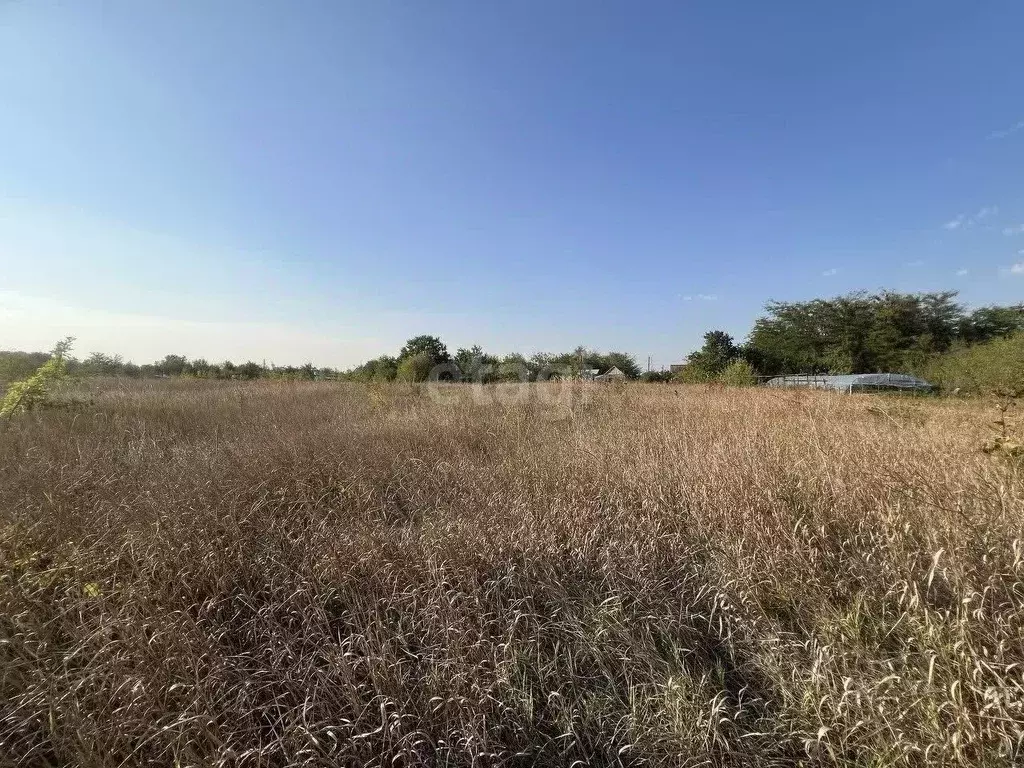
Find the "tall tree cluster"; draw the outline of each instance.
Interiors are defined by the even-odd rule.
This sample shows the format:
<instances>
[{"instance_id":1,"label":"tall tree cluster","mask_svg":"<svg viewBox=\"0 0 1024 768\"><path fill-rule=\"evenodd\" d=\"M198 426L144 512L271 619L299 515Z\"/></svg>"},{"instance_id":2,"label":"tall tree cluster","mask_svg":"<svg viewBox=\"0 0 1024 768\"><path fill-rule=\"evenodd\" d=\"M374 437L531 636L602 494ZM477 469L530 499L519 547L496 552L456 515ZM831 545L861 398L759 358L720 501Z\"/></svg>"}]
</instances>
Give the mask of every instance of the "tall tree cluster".
<instances>
[{"instance_id":1,"label":"tall tree cluster","mask_svg":"<svg viewBox=\"0 0 1024 768\"><path fill-rule=\"evenodd\" d=\"M722 330L706 333L704 347L689 356L683 377L695 380L715 378L730 364L741 359L760 375L799 373L861 373L910 371L919 369L929 360L963 346L982 343L1024 330L1024 305L983 307L969 312L956 301L956 292L919 293L913 294L885 291L874 294L859 292L833 298L798 302L768 302L765 315L756 321L745 343L738 345Z\"/></svg>"}]
</instances>

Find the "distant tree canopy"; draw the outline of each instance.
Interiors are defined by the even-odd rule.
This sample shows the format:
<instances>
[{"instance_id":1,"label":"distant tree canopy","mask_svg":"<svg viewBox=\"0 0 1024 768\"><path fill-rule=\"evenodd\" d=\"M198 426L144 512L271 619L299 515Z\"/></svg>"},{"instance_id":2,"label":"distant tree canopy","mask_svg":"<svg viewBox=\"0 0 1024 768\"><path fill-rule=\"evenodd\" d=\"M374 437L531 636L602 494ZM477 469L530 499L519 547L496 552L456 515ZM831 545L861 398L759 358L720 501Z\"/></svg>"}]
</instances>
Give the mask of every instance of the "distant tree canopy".
<instances>
[{"instance_id":1,"label":"distant tree canopy","mask_svg":"<svg viewBox=\"0 0 1024 768\"><path fill-rule=\"evenodd\" d=\"M402 360L420 354L425 354L435 364L447 362L450 358L445 344L437 336L421 335L409 339L399 352L398 359Z\"/></svg>"},{"instance_id":2,"label":"distant tree canopy","mask_svg":"<svg viewBox=\"0 0 1024 768\"><path fill-rule=\"evenodd\" d=\"M494 373L500 361L497 357L485 353L480 345L474 345L469 348L462 348L458 349L453 361L458 368L463 378L475 381L487 381L494 380Z\"/></svg>"},{"instance_id":3,"label":"distant tree canopy","mask_svg":"<svg viewBox=\"0 0 1024 768\"><path fill-rule=\"evenodd\" d=\"M960 327L960 336L963 341L969 343L982 343L990 340L1009 337L1016 332L1024 330L1024 304L1010 306L992 306L979 308L965 317Z\"/></svg>"},{"instance_id":4,"label":"distant tree canopy","mask_svg":"<svg viewBox=\"0 0 1024 768\"><path fill-rule=\"evenodd\" d=\"M442 377L449 376L475 382L524 381L579 375L582 369L596 369L602 371L617 367L630 378L639 378L641 371L633 356L623 352L602 353L581 347L569 352L556 354L538 353L528 357L518 353L511 353L501 356L489 354L479 345L458 349L454 356L450 356L445 345L437 336L420 335L409 339L401 349L397 357L384 356L368 361L342 375L346 378L357 381L375 381L388 380L423 381L434 371Z\"/></svg>"},{"instance_id":5,"label":"distant tree canopy","mask_svg":"<svg viewBox=\"0 0 1024 768\"><path fill-rule=\"evenodd\" d=\"M169 355L151 364L138 365L124 360L119 356L96 352L81 360L69 356L66 360L67 371L71 376L82 377L102 376L113 377L178 377L212 379L248 379L317 380L338 378L340 372L328 367L315 367L311 362L300 366L268 366L252 361L237 365L229 360L215 365L202 358L192 360L180 355ZM49 354L0 351L0 383L19 380L29 375L49 358ZM394 364L387 379L394 379Z\"/></svg>"},{"instance_id":6,"label":"distant tree canopy","mask_svg":"<svg viewBox=\"0 0 1024 768\"><path fill-rule=\"evenodd\" d=\"M0 351L0 382L20 380L29 376L50 359L52 354L45 352Z\"/></svg>"},{"instance_id":7,"label":"distant tree canopy","mask_svg":"<svg viewBox=\"0 0 1024 768\"><path fill-rule=\"evenodd\" d=\"M365 381L393 381L397 376L399 362L397 358L385 355L367 362L351 370L345 375L352 380Z\"/></svg>"},{"instance_id":8,"label":"distant tree canopy","mask_svg":"<svg viewBox=\"0 0 1024 768\"><path fill-rule=\"evenodd\" d=\"M566 371L571 375L578 375L581 370L596 370L604 372L614 367L618 368L630 379L640 378L641 370L634 357L628 353L615 351L603 353L580 346L570 352L558 354L545 354L535 355L530 362L539 367L547 367L554 371Z\"/></svg>"},{"instance_id":9,"label":"distant tree canopy","mask_svg":"<svg viewBox=\"0 0 1024 768\"><path fill-rule=\"evenodd\" d=\"M803 372L813 373L822 372L841 373L887 371L901 368L910 353L925 354L946 351L957 336L964 311L953 301L954 293L909 295L887 292L869 296L862 293L798 303L770 302L767 306L768 315L757 320L748 340L751 356L760 371L767 374Z\"/></svg>"},{"instance_id":10,"label":"distant tree canopy","mask_svg":"<svg viewBox=\"0 0 1024 768\"><path fill-rule=\"evenodd\" d=\"M185 356L179 355L168 355L161 361L157 362L154 366L158 374L168 376L180 376L186 373L189 369L189 361Z\"/></svg>"},{"instance_id":11,"label":"distant tree canopy","mask_svg":"<svg viewBox=\"0 0 1024 768\"><path fill-rule=\"evenodd\" d=\"M738 352L762 374L891 372L916 368L933 355L947 352L956 344L980 343L1024 329L1024 305L980 308L969 313L955 301L956 292L909 294L887 291L877 294L853 293L831 299L821 299L805 302L768 302L766 315L756 321L746 343Z\"/></svg>"},{"instance_id":12,"label":"distant tree canopy","mask_svg":"<svg viewBox=\"0 0 1024 768\"><path fill-rule=\"evenodd\" d=\"M120 374L126 365L123 359L118 354L113 356L98 352L94 352L77 366L78 375L115 376Z\"/></svg>"}]
</instances>

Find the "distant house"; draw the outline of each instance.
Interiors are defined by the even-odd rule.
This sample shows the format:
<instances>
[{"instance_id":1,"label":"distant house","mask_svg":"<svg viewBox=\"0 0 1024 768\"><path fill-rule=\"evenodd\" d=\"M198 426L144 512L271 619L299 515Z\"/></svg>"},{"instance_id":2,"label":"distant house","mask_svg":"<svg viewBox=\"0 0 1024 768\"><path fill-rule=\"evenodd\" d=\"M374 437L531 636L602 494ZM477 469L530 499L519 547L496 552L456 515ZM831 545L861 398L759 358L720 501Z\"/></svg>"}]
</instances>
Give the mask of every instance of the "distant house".
<instances>
[{"instance_id":1,"label":"distant house","mask_svg":"<svg viewBox=\"0 0 1024 768\"><path fill-rule=\"evenodd\" d=\"M585 380L592 381L597 379L600 372L599 369L582 369L580 372L580 379Z\"/></svg>"},{"instance_id":2,"label":"distant house","mask_svg":"<svg viewBox=\"0 0 1024 768\"><path fill-rule=\"evenodd\" d=\"M673 374L681 373L685 369L686 363L674 363L670 365L670 373Z\"/></svg>"},{"instance_id":3,"label":"distant house","mask_svg":"<svg viewBox=\"0 0 1024 768\"><path fill-rule=\"evenodd\" d=\"M594 376L594 380L601 382L609 382L626 381L627 377L626 374L616 367L613 367L604 373Z\"/></svg>"}]
</instances>

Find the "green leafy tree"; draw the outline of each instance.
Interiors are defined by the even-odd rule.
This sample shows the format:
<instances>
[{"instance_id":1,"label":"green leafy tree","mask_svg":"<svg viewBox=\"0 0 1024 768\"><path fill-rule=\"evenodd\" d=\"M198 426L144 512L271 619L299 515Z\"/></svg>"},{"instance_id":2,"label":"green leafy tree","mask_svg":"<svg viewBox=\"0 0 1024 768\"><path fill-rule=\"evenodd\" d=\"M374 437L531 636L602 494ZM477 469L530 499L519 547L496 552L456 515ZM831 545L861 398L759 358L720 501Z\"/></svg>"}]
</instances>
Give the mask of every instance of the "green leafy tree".
<instances>
[{"instance_id":1,"label":"green leafy tree","mask_svg":"<svg viewBox=\"0 0 1024 768\"><path fill-rule=\"evenodd\" d=\"M756 359L760 370L765 373L773 374L793 372L819 372L823 370L823 346L811 306L770 301L767 306L768 315L757 320L748 338L749 356Z\"/></svg>"},{"instance_id":2,"label":"green leafy tree","mask_svg":"<svg viewBox=\"0 0 1024 768\"><path fill-rule=\"evenodd\" d=\"M766 306L767 314L755 321L743 355L763 373L846 373L887 372L910 368L929 356L947 351L961 335L965 319L964 310L955 300L956 292L913 294L886 291L873 295L859 292L833 298L791 303L770 301Z\"/></svg>"},{"instance_id":3,"label":"green leafy tree","mask_svg":"<svg viewBox=\"0 0 1024 768\"><path fill-rule=\"evenodd\" d=\"M368 361L345 373L343 377L349 380L367 382L373 381L382 382L394 381L397 376L399 361L394 357L385 355Z\"/></svg>"},{"instance_id":4,"label":"green leafy tree","mask_svg":"<svg viewBox=\"0 0 1024 768\"><path fill-rule=\"evenodd\" d=\"M71 336L55 345L48 360L44 363L28 378L11 385L0 403L0 417L10 418L16 413L51 404L54 388L67 377L67 357L74 340Z\"/></svg>"},{"instance_id":5,"label":"green leafy tree","mask_svg":"<svg viewBox=\"0 0 1024 768\"><path fill-rule=\"evenodd\" d=\"M214 367L206 360L201 357L190 362L187 368L188 373L199 378L211 378Z\"/></svg>"},{"instance_id":6,"label":"green leafy tree","mask_svg":"<svg viewBox=\"0 0 1024 768\"><path fill-rule=\"evenodd\" d=\"M399 360L422 353L427 354L434 364L448 362L450 357L446 347L438 336L420 335L408 340L399 353Z\"/></svg>"},{"instance_id":7,"label":"green leafy tree","mask_svg":"<svg viewBox=\"0 0 1024 768\"><path fill-rule=\"evenodd\" d=\"M873 321L868 336L868 346L872 353L872 367L853 372L884 371L896 371L902 368L908 351L914 347L916 341L925 331L925 325L919 313L917 303L913 296L887 292L876 298Z\"/></svg>"},{"instance_id":8,"label":"green leafy tree","mask_svg":"<svg viewBox=\"0 0 1024 768\"><path fill-rule=\"evenodd\" d=\"M248 380L254 380L259 378L264 372L263 366L253 361L248 361L237 368L237 373L240 378Z\"/></svg>"},{"instance_id":9,"label":"green leafy tree","mask_svg":"<svg viewBox=\"0 0 1024 768\"><path fill-rule=\"evenodd\" d=\"M544 354L534 355L530 362L539 370L544 367L557 368L568 373L569 376L579 376L582 369L588 369L599 368L599 363L596 359L597 353L580 346L570 352L555 354Z\"/></svg>"},{"instance_id":10,"label":"green leafy tree","mask_svg":"<svg viewBox=\"0 0 1024 768\"><path fill-rule=\"evenodd\" d=\"M480 345L474 345L469 348L459 348L453 360L457 367L462 380L467 381L485 383L496 380L498 367L500 363L498 358L485 352Z\"/></svg>"},{"instance_id":11,"label":"green leafy tree","mask_svg":"<svg viewBox=\"0 0 1024 768\"><path fill-rule=\"evenodd\" d=\"M375 381L393 381L397 378L399 362L397 358L392 356L382 356L373 362L371 378Z\"/></svg>"},{"instance_id":12,"label":"green leafy tree","mask_svg":"<svg viewBox=\"0 0 1024 768\"><path fill-rule=\"evenodd\" d=\"M469 348L462 348L458 349L453 359L463 377L471 379L475 371L483 364L484 353L481 345L474 345Z\"/></svg>"},{"instance_id":13,"label":"green leafy tree","mask_svg":"<svg viewBox=\"0 0 1024 768\"><path fill-rule=\"evenodd\" d=\"M530 362L520 353L511 353L504 356L497 365L494 375L495 380L507 382L528 381L535 378L536 372Z\"/></svg>"},{"instance_id":14,"label":"green leafy tree","mask_svg":"<svg viewBox=\"0 0 1024 768\"><path fill-rule=\"evenodd\" d=\"M179 355L167 355L160 361L154 364L157 373L166 376L180 376L186 372L188 365L188 361L186 357Z\"/></svg>"},{"instance_id":15,"label":"green leafy tree","mask_svg":"<svg viewBox=\"0 0 1024 768\"><path fill-rule=\"evenodd\" d=\"M917 294L924 328L923 339L917 345L920 350L928 353L948 351L954 342L958 339L960 329L964 321L964 307L955 301L958 292L952 291Z\"/></svg>"},{"instance_id":16,"label":"green leafy tree","mask_svg":"<svg viewBox=\"0 0 1024 768\"><path fill-rule=\"evenodd\" d=\"M124 367L124 360L118 355L109 355L99 352L94 352L77 366L75 374L81 376L116 376L122 374Z\"/></svg>"},{"instance_id":17,"label":"green leafy tree","mask_svg":"<svg viewBox=\"0 0 1024 768\"><path fill-rule=\"evenodd\" d=\"M730 363L739 357L740 351L729 334L718 329L705 333L703 347L689 356L681 378L685 381L694 382L707 381L715 379L728 367Z\"/></svg>"},{"instance_id":18,"label":"green leafy tree","mask_svg":"<svg viewBox=\"0 0 1024 768\"><path fill-rule=\"evenodd\" d=\"M830 302L817 302L817 309L823 337L821 345L823 352L822 366L831 373L838 374L868 370L872 368L871 352L868 340L873 321L873 313L870 300L862 294L856 293L836 298Z\"/></svg>"},{"instance_id":19,"label":"green leafy tree","mask_svg":"<svg viewBox=\"0 0 1024 768\"><path fill-rule=\"evenodd\" d=\"M1024 304L1009 306L991 306L979 308L973 311L963 322L960 329L960 338L967 343L981 343L992 339L1009 336L1019 331L1024 331Z\"/></svg>"}]
</instances>

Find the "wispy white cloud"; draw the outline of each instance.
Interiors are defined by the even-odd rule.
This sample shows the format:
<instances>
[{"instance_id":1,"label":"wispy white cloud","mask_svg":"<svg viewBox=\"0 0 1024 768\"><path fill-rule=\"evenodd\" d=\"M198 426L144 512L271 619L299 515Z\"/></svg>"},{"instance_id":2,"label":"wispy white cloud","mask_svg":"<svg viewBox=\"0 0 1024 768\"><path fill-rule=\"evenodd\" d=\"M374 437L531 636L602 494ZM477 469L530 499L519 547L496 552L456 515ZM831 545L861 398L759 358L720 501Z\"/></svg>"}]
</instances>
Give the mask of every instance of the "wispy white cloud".
<instances>
[{"instance_id":1,"label":"wispy white cloud","mask_svg":"<svg viewBox=\"0 0 1024 768\"><path fill-rule=\"evenodd\" d=\"M960 268L962 269L957 270L955 274L958 276L965 276L969 274L969 270L965 268Z\"/></svg>"},{"instance_id":2,"label":"wispy white cloud","mask_svg":"<svg viewBox=\"0 0 1024 768\"><path fill-rule=\"evenodd\" d=\"M1003 235L1010 236L1024 233L1024 224L1003 228Z\"/></svg>"},{"instance_id":3,"label":"wispy white cloud","mask_svg":"<svg viewBox=\"0 0 1024 768\"><path fill-rule=\"evenodd\" d=\"M925 262L919 259L907 262L906 267L920 267L924 266Z\"/></svg>"},{"instance_id":4,"label":"wispy white cloud","mask_svg":"<svg viewBox=\"0 0 1024 768\"><path fill-rule=\"evenodd\" d=\"M1010 266L1008 271L1012 274L1024 275L1024 262L1019 262Z\"/></svg>"},{"instance_id":5,"label":"wispy white cloud","mask_svg":"<svg viewBox=\"0 0 1024 768\"><path fill-rule=\"evenodd\" d=\"M833 276L838 274L838 268L832 268L822 272L822 276L827 276L825 277Z\"/></svg>"},{"instance_id":6,"label":"wispy white cloud","mask_svg":"<svg viewBox=\"0 0 1024 768\"><path fill-rule=\"evenodd\" d=\"M684 301L714 301L718 300L718 294L697 294L695 295L686 295L682 297Z\"/></svg>"},{"instance_id":7,"label":"wispy white cloud","mask_svg":"<svg viewBox=\"0 0 1024 768\"><path fill-rule=\"evenodd\" d=\"M944 229L952 231L962 228L971 228L986 219L997 215L1000 212L998 206L984 206L972 215L962 213L942 225Z\"/></svg>"},{"instance_id":8,"label":"wispy white cloud","mask_svg":"<svg viewBox=\"0 0 1024 768\"><path fill-rule=\"evenodd\" d=\"M1024 130L1024 120L1020 120L1008 128L994 131L988 135L987 139L1003 139L1019 131Z\"/></svg>"}]
</instances>

